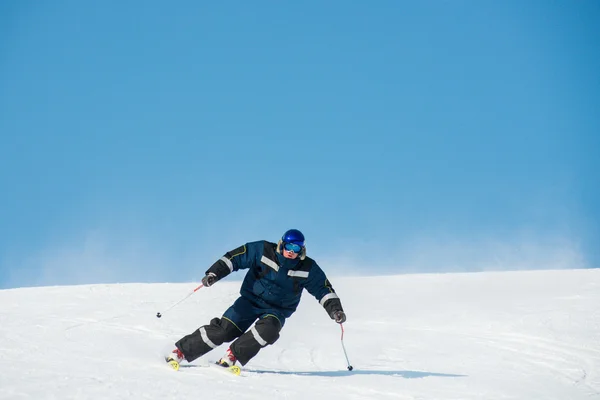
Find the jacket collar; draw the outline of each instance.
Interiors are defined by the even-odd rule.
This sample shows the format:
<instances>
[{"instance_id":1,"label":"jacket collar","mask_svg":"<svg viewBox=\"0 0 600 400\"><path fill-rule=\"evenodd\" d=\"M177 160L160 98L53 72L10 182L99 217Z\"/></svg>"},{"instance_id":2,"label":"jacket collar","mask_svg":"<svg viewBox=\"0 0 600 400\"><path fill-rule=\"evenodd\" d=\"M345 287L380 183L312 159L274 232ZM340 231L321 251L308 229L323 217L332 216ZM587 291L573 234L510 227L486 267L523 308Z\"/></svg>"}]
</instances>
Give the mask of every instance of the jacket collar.
<instances>
[{"instance_id":1,"label":"jacket collar","mask_svg":"<svg viewBox=\"0 0 600 400\"><path fill-rule=\"evenodd\" d=\"M278 264L283 268L290 269L294 269L299 266L300 261L301 261L299 257L295 259L291 259L285 258L282 254L278 253L276 253Z\"/></svg>"}]
</instances>

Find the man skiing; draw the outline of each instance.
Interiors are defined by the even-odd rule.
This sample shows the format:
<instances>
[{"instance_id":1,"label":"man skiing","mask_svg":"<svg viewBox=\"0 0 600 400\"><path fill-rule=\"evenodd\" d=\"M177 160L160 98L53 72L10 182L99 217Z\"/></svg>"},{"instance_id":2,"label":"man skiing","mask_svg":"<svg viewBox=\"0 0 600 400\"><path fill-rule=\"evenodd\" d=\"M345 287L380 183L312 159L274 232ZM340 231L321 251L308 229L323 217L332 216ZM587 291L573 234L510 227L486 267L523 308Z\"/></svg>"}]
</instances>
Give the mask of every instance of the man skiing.
<instances>
[{"instance_id":1,"label":"man skiing","mask_svg":"<svg viewBox=\"0 0 600 400\"><path fill-rule=\"evenodd\" d=\"M346 319L340 300L324 273L314 260L306 256L305 237L298 229L287 230L277 244L266 241L251 242L228 252L208 269L202 281L204 286L209 287L232 272L242 269L249 269L241 286L240 296L221 318L215 318L205 325L176 342L176 348L164 358L176 369L183 360L190 362L205 354L224 343L234 341L217 364L230 369L237 362L245 366L262 348L275 343L286 320L296 311L304 288L316 298L335 322L342 324Z\"/></svg>"}]
</instances>

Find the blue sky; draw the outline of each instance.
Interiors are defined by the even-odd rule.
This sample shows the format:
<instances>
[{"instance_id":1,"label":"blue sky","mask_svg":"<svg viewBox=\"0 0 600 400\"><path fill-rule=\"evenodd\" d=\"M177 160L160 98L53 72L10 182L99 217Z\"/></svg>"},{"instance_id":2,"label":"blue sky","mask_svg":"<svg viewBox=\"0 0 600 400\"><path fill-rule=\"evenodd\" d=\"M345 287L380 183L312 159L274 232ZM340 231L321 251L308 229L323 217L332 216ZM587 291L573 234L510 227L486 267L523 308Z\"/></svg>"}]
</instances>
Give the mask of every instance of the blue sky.
<instances>
[{"instance_id":1,"label":"blue sky","mask_svg":"<svg viewBox=\"0 0 600 400\"><path fill-rule=\"evenodd\" d=\"M244 242L263 239L276 240L287 228L296 227L307 235L308 252L331 274L473 271L492 269L599 267L600 263L600 156L600 4L596 1L396 1L212 2L104 1L10 1L0 3L0 287L109 282L197 281L210 264L228 250Z\"/></svg>"}]
</instances>

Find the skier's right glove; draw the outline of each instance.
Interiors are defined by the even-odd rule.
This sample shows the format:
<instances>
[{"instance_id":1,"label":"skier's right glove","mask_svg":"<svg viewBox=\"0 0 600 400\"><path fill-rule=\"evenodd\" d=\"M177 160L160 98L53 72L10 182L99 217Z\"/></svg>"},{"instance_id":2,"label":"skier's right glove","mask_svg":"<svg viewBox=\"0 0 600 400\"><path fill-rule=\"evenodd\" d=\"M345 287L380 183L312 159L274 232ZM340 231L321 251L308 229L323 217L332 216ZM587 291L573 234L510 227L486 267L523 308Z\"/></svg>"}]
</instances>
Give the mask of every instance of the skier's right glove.
<instances>
[{"instance_id":1,"label":"skier's right glove","mask_svg":"<svg viewBox=\"0 0 600 400\"><path fill-rule=\"evenodd\" d=\"M214 284L217 280L217 277L215 273L211 272L208 272L205 277L202 278L202 283L205 287L209 287Z\"/></svg>"},{"instance_id":2,"label":"skier's right glove","mask_svg":"<svg viewBox=\"0 0 600 400\"><path fill-rule=\"evenodd\" d=\"M345 322L346 320L346 316L344 312L344 311L339 310L337 311L332 312L331 317L331 318L335 320L335 322L340 323L340 324Z\"/></svg>"}]
</instances>

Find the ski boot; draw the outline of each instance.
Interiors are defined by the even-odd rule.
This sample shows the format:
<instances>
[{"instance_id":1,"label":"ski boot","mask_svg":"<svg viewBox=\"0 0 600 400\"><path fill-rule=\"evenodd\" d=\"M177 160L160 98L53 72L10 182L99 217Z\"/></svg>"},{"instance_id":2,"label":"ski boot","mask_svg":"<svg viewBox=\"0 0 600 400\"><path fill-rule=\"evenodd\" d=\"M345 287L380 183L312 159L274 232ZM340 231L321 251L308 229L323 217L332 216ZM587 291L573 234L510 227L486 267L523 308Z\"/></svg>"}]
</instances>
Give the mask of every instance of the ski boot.
<instances>
[{"instance_id":1,"label":"ski boot","mask_svg":"<svg viewBox=\"0 0 600 400\"><path fill-rule=\"evenodd\" d=\"M222 367L226 368L232 373L236 375L240 375L241 373L241 369L240 367L235 365L236 361L237 363L237 359L235 356L232 352L230 348L228 348L225 354L216 364Z\"/></svg>"},{"instance_id":2,"label":"ski boot","mask_svg":"<svg viewBox=\"0 0 600 400\"><path fill-rule=\"evenodd\" d=\"M173 369L177 371L179 369L180 365L180 364L185 358L182 352L177 348L176 349L172 351L172 352L165 356L165 360Z\"/></svg>"}]
</instances>

